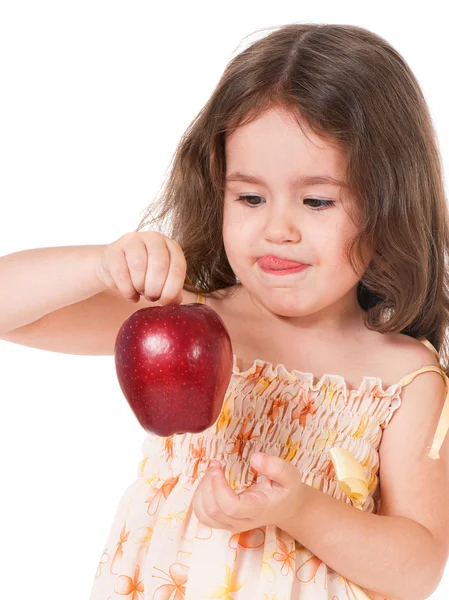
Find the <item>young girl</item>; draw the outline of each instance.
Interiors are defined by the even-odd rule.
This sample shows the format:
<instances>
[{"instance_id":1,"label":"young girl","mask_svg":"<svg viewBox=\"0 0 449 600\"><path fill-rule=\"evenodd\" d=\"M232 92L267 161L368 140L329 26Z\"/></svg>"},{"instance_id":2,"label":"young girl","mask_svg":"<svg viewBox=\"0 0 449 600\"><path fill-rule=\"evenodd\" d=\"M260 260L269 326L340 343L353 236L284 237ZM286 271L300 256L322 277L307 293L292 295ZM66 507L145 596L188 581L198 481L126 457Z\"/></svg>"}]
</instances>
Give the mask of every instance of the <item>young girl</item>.
<instances>
[{"instance_id":1,"label":"young girl","mask_svg":"<svg viewBox=\"0 0 449 600\"><path fill-rule=\"evenodd\" d=\"M97 568L90 600L196 600L215 597L230 600L418 599L428 597L438 586L449 554L449 445L443 442L449 426L448 363L449 283L445 262L449 246L449 222L436 139L424 97L406 62L385 40L364 29L342 25L295 24L283 26L249 46L229 63L213 94L180 143L155 223L171 218L169 233L142 230L146 222L108 247L86 247L75 256L66 249L64 268L71 266L73 289L45 304L46 316L10 330L1 338L30 345L41 333L55 348L58 334L75 340L81 301L95 338L82 337L92 353L113 353L113 341L122 322L135 310L157 304L204 302L219 314L230 332L234 354L233 371L219 419L203 433L145 437L137 478L123 495ZM139 307L123 302L123 297L139 302Z\"/></svg>"}]
</instances>

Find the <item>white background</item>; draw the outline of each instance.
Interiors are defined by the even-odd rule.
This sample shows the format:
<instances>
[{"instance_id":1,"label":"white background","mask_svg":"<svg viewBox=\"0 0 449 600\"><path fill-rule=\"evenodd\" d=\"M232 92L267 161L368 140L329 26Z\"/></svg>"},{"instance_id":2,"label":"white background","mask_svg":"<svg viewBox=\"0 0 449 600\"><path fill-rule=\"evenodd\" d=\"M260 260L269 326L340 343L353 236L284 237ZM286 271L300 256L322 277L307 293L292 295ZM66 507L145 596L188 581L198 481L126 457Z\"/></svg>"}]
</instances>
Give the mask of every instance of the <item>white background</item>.
<instances>
[{"instance_id":1,"label":"white background","mask_svg":"<svg viewBox=\"0 0 449 600\"><path fill-rule=\"evenodd\" d=\"M412 11L410 3L304 2L172 2L163 3L82 0L58 2L13 0L0 3L0 255L37 247L110 243L126 232L135 230L146 205L155 197L182 133L207 100L227 64L246 42L243 38L260 28L296 22L346 23L365 27L386 38L405 58L419 80L430 107L447 173L449 150L447 60L449 45L442 3L428 2ZM119 390L112 356L93 357L58 354L0 341L1 400L0 404L1 500L0 510L2 598L76 600L88 598L95 572L119 501L125 489L135 479L144 433ZM449 568L432 599L448 598ZM33 289L17 301L33 303ZM15 294L2 288L1 294Z\"/></svg>"}]
</instances>

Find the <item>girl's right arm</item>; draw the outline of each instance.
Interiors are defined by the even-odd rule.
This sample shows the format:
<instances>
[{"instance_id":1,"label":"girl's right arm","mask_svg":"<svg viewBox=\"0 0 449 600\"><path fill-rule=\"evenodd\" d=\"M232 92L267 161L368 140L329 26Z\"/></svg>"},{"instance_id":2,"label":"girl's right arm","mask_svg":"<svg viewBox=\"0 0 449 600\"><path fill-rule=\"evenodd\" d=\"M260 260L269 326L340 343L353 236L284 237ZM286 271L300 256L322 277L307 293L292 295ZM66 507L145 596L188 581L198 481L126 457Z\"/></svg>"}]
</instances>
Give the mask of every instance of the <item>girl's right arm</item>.
<instances>
[{"instance_id":1,"label":"girl's right arm","mask_svg":"<svg viewBox=\"0 0 449 600\"><path fill-rule=\"evenodd\" d=\"M113 355L116 336L123 322L135 311L147 306L175 304L195 302L196 295L183 289L186 272L186 261L180 246L173 240L157 232L132 232L124 235L112 244L42 248L26 250L0 257L0 339L41 349L72 354ZM137 306L141 295L146 297Z\"/></svg>"}]
</instances>

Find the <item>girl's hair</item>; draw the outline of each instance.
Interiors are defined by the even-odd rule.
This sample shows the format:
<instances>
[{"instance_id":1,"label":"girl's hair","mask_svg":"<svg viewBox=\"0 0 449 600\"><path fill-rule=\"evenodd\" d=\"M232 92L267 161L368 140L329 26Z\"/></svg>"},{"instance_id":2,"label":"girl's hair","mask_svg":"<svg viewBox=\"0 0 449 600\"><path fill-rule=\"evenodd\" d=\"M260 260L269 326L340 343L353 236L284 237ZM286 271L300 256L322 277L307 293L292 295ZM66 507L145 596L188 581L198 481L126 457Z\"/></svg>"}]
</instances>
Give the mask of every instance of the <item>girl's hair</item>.
<instances>
[{"instance_id":1,"label":"girl's hair","mask_svg":"<svg viewBox=\"0 0 449 600\"><path fill-rule=\"evenodd\" d=\"M210 293L239 283L227 259L222 236L224 185L226 171L225 140L239 126L250 123L271 108L286 109L297 121L302 130L304 126L345 153L347 160L346 180L357 204L359 232L347 247L348 260L361 278L358 287L358 302L366 312L365 323L368 328L386 334L400 332L415 338L427 338L440 353L441 365L448 364L449 281L448 274L449 221L437 138L423 93L410 68L398 52L381 37L363 28L347 25L294 23L276 28L272 33L255 41L230 61L210 98L183 135L173 157L171 171L159 197L160 211L151 221L147 220L155 203L148 207L136 231L154 223L162 227L154 228L177 241L185 254L187 265L186 290ZM363 271L363 248L369 248L371 260ZM169 228L163 230L168 216Z\"/></svg>"}]
</instances>

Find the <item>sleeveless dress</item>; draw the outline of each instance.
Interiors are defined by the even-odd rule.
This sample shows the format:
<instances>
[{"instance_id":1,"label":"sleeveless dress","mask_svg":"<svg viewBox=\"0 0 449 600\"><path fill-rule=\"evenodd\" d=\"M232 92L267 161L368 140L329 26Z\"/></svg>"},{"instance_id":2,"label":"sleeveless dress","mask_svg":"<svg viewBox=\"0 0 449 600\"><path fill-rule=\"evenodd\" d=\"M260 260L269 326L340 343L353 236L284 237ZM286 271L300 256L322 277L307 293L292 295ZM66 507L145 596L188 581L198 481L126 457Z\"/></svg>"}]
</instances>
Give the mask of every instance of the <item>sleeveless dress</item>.
<instances>
[{"instance_id":1,"label":"sleeveless dress","mask_svg":"<svg viewBox=\"0 0 449 600\"><path fill-rule=\"evenodd\" d=\"M228 484L237 492L258 481L258 475L250 466L250 456L257 450L292 462L302 474L302 481L360 510L378 514L380 510L380 489L378 485L379 448L383 430L401 403L401 390L422 372L436 371L444 377L448 392L429 454L435 460L449 427L449 380L443 369L433 365L414 371L386 389L379 378L365 376L357 389L350 389L342 376L326 374L315 384L313 374L293 370L258 359L245 372L238 369L234 355L233 372L219 417L209 429L197 434L186 433L163 437L148 435L144 440L136 480L127 488L120 501L94 579L90 600L194 600L211 599L238 600L367 600L369 592L339 575L283 530L271 525L235 534L227 530L213 529L199 522L191 507L192 496L211 459L221 461ZM439 355L427 339L422 342ZM205 302L205 297L199 294L197 302Z\"/></svg>"}]
</instances>

